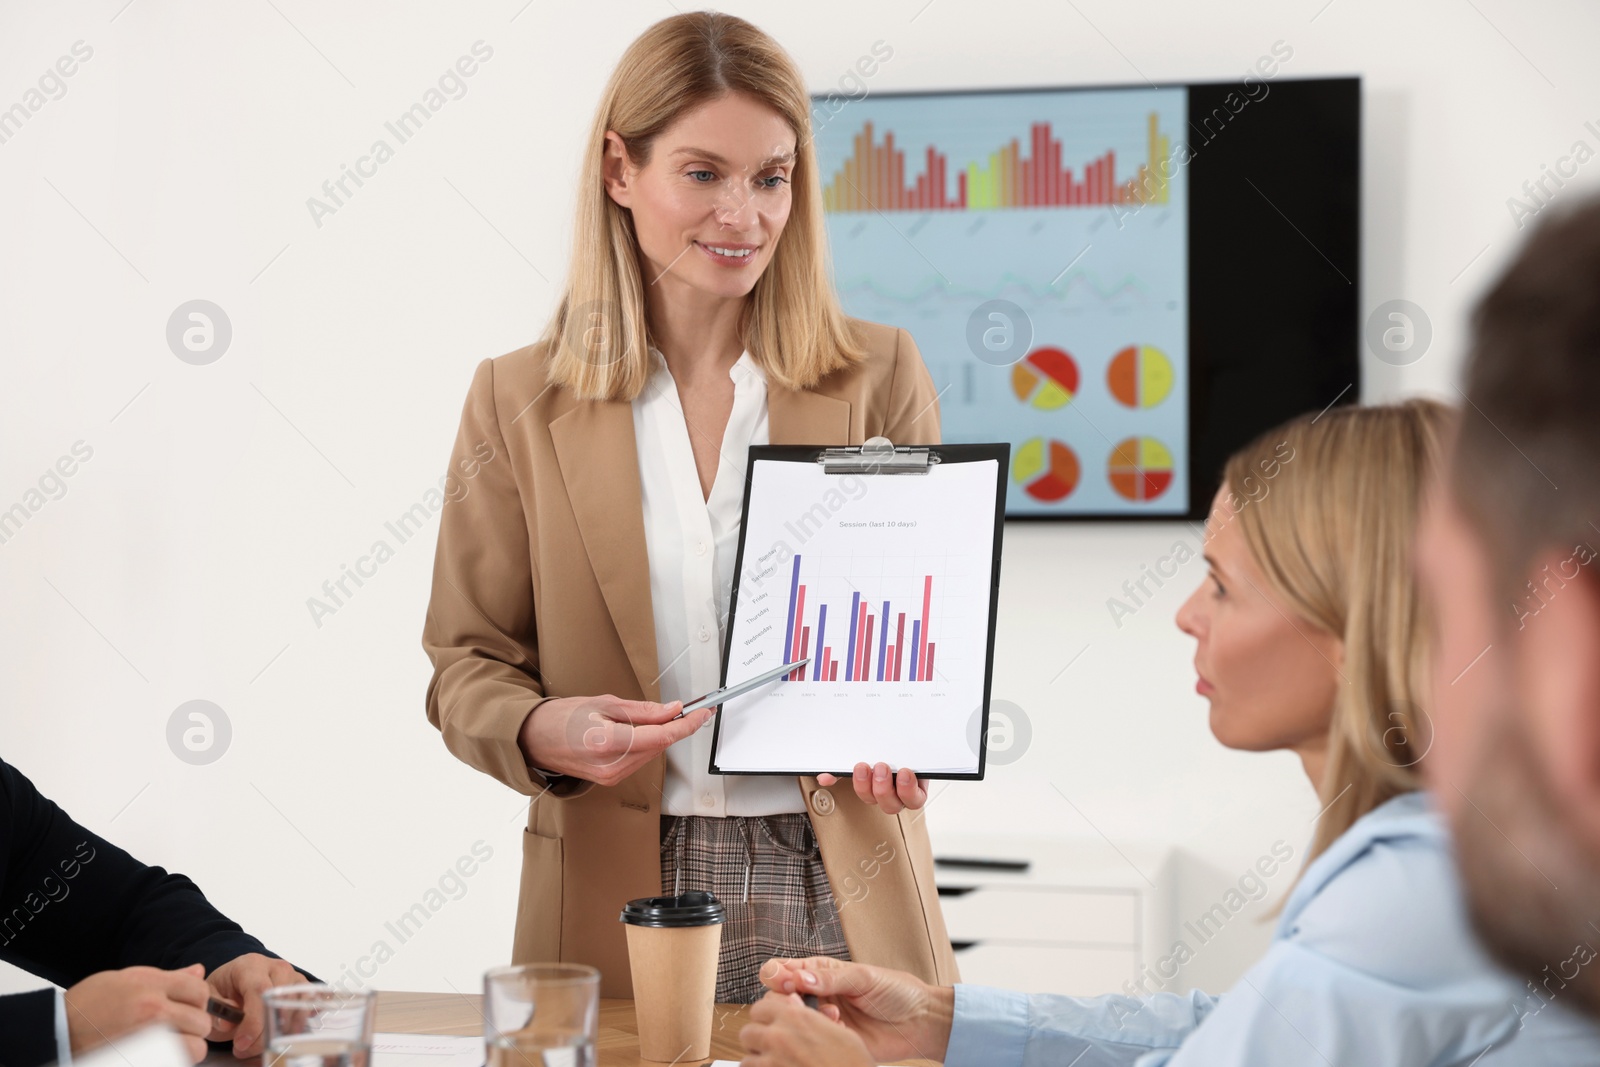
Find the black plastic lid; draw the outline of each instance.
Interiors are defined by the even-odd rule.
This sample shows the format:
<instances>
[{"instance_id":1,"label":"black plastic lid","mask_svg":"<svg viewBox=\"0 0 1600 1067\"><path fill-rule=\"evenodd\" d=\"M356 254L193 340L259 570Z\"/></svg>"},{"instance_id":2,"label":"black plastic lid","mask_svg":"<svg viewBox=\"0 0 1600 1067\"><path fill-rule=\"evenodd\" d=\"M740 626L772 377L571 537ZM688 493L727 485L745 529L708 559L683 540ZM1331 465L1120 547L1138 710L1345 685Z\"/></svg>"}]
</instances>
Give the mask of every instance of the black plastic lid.
<instances>
[{"instance_id":1,"label":"black plastic lid","mask_svg":"<svg viewBox=\"0 0 1600 1067\"><path fill-rule=\"evenodd\" d=\"M711 892L689 891L677 896L665 896L635 899L626 904L620 916L620 921L631 925L659 928L680 928L719 924L725 921L724 907Z\"/></svg>"}]
</instances>

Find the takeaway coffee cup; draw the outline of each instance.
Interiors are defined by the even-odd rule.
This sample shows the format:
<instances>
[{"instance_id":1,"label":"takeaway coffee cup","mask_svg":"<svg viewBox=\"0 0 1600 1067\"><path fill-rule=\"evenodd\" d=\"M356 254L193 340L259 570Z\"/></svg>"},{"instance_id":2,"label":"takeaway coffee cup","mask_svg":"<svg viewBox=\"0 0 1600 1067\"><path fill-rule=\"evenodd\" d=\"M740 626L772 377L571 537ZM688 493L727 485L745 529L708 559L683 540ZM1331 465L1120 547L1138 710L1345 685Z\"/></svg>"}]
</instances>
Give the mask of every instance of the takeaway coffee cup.
<instances>
[{"instance_id":1,"label":"takeaway coffee cup","mask_svg":"<svg viewBox=\"0 0 1600 1067\"><path fill-rule=\"evenodd\" d=\"M620 917L626 928L641 1055L645 1060L665 1062L703 1060L709 1056L721 931L725 916L722 904L710 892L692 891L678 895L635 899L626 904Z\"/></svg>"}]
</instances>

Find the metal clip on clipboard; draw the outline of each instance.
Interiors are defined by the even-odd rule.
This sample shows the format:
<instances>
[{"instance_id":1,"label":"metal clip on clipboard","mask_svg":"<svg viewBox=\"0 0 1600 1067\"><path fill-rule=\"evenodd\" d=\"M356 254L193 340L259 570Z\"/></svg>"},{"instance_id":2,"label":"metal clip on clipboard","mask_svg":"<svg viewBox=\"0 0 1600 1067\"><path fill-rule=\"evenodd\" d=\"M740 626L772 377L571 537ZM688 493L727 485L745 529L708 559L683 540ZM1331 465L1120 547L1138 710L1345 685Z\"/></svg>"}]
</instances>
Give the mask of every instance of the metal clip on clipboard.
<instances>
[{"instance_id":1,"label":"metal clip on clipboard","mask_svg":"<svg viewBox=\"0 0 1600 1067\"><path fill-rule=\"evenodd\" d=\"M927 474L932 467L940 462L940 456L928 447L903 446L897 447L887 438L879 436L869 439L860 447L828 447L821 450L817 460L826 474L866 473L871 474Z\"/></svg>"}]
</instances>

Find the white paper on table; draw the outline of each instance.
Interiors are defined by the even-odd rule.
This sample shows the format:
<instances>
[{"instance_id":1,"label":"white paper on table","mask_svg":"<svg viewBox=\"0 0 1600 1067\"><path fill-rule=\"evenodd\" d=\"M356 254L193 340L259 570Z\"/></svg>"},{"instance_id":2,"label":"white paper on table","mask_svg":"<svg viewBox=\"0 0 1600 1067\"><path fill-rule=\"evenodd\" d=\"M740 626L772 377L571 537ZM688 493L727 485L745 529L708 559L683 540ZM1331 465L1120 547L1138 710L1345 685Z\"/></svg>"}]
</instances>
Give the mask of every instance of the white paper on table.
<instances>
[{"instance_id":1,"label":"white paper on table","mask_svg":"<svg viewBox=\"0 0 1600 1067\"><path fill-rule=\"evenodd\" d=\"M125 1037L119 1038L115 1045L106 1044L89 1052L72 1056L75 1067L186 1067L190 1062L188 1052L174 1029L164 1023L149 1026Z\"/></svg>"},{"instance_id":2,"label":"white paper on table","mask_svg":"<svg viewBox=\"0 0 1600 1067\"><path fill-rule=\"evenodd\" d=\"M465 1036L399 1033L375 1033L372 1044L372 1067L483 1067L485 1061L483 1037L479 1036Z\"/></svg>"}]
</instances>

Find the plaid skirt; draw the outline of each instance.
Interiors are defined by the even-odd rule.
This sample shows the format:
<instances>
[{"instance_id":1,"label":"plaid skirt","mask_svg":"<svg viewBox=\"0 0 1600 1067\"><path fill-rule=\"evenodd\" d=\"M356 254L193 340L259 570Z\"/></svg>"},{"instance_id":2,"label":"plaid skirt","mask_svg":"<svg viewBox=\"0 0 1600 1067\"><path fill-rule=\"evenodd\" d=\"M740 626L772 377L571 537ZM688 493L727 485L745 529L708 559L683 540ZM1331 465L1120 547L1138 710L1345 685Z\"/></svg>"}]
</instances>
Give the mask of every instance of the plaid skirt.
<instances>
[{"instance_id":1,"label":"plaid skirt","mask_svg":"<svg viewBox=\"0 0 1600 1067\"><path fill-rule=\"evenodd\" d=\"M768 958L822 955L850 959L835 903L808 813L798 812L755 817L662 816L661 861L662 891L665 896L693 890L711 891L725 907L726 919L722 933L715 998L718 1003L753 1003L765 994L758 971Z\"/></svg>"}]
</instances>

